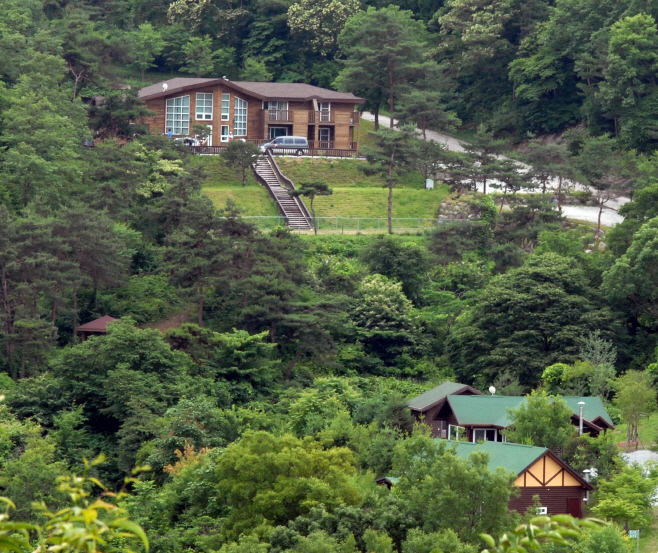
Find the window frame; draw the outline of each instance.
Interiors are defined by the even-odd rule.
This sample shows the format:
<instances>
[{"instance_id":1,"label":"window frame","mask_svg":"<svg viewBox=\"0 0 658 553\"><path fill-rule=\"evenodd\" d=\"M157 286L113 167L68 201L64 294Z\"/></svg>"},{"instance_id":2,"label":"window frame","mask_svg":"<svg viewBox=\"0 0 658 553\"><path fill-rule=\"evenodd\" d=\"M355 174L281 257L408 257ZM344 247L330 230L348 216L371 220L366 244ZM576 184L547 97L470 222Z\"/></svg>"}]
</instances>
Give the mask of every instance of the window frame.
<instances>
[{"instance_id":1,"label":"window frame","mask_svg":"<svg viewBox=\"0 0 658 553\"><path fill-rule=\"evenodd\" d=\"M234 98L234 115L233 126L234 130L233 132L235 137L243 137L247 136L248 108L248 101L236 96ZM239 105L241 103L244 105Z\"/></svg>"},{"instance_id":2,"label":"window frame","mask_svg":"<svg viewBox=\"0 0 658 553\"><path fill-rule=\"evenodd\" d=\"M212 121L214 113L214 108L213 104L214 100L214 94L206 92L196 92L195 115L195 120L200 121ZM200 112L199 109L199 104L200 96L203 96L203 107L204 111ZM210 98L210 106L207 105L208 95ZM210 111L208 115L207 110L209 106ZM205 116L209 115L209 117L205 117ZM203 117L200 117L201 114Z\"/></svg>"},{"instance_id":3,"label":"window frame","mask_svg":"<svg viewBox=\"0 0 658 553\"><path fill-rule=\"evenodd\" d=\"M172 135L189 135L190 129L190 111L191 95L184 95L166 99L165 106L165 131L172 130ZM180 100L180 105L176 105L176 100ZM187 106L183 103L187 97ZM176 110L177 108L181 110L177 114ZM178 114L179 118L175 118ZM186 108L187 113L184 112ZM171 107L170 102L172 102Z\"/></svg>"},{"instance_id":4,"label":"window frame","mask_svg":"<svg viewBox=\"0 0 658 553\"><path fill-rule=\"evenodd\" d=\"M230 125L221 125L220 130L220 143L225 143L229 142ZM224 134L224 129L226 129L226 134Z\"/></svg>"},{"instance_id":5,"label":"window frame","mask_svg":"<svg viewBox=\"0 0 658 553\"><path fill-rule=\"evenodd\" d=\"M230 117L230 93L222 93L221 110L221 121L229 121Z\"/></svg>"}]
</instances>

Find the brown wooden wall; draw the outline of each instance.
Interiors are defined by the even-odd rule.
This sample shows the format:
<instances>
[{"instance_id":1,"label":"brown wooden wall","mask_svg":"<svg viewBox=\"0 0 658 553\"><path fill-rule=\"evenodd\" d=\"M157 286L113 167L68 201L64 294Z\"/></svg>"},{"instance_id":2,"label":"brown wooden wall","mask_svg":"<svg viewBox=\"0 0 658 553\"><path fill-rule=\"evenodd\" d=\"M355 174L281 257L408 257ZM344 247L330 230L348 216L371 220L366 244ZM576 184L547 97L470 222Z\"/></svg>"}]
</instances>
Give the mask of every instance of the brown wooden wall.
<instances>
[{"instance_id":1,"label":"brown wooden wall","mask_svg":"<svg viewBox=\"0 0 658 553\"><path fill-rule=\"evenodd\" d=\"M582 487L535 487L531 488L519 488L520 492L520 496L511 500L508 505L509 509L524 513L529 507L533 505L533 496L539 495L542 506L547 507L548 515L565 514L569 514L569 498L574 498L578 499L580 507L580 516L582 516L582 508L585 491Z\"/></svg>"},{"instance_id":2,"label":"brown wooden wall","mask_svg":"<svg viewBox=\"0 0 658 553\"><path fill-rule=\"evenodd\" d=\"M190 95L190 134L193 125L197 122L212 126L213 140L213 145L220 145L221 125L228 125L230 132L234 132L234 100L236 95L248 102L247 139L262 140L268 138L269 123L266 119L266 112L262 110L262 100L235 91L229 88L223 89L220 85L211 87L201 87L182 92L178 92L151 100L146 100L146 105L149 110L154 111L155 115L144 118L144 123L149 126L150 132L154 134L166 134L166 99ZM333 137L336 148L349 149L354 136L352 116L356 106L352 104L332 103L330 108L334 114L334 122L325 125L334 127ZM314 109L313 102L289 102L289 110L293 112L292 133L296 136L308 137L309 128L308 113ZM195 120L196 95L200 92L208 92L213 93L213 121L204 120L199 122ZM221 100L223 92L230 93L229 121L221 121ZM315 124L315 135L314 140L318 140L318 133L319 125Z\"/></svg>"}]
</instances>

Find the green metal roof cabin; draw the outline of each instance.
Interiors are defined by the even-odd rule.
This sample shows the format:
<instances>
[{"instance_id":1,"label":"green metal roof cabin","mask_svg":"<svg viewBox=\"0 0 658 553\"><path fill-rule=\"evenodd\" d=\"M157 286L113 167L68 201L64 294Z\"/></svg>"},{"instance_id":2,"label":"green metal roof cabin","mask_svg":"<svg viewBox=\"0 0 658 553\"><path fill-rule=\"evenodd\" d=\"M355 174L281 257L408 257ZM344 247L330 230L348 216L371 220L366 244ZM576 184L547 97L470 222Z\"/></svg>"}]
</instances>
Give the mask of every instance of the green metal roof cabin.
<instances>
[{"instance_id":1,"label":"green metal roof cabin","mask_svg":"<svg viewBox=\"0 0 658 553\"><path fill-rule=\"evenodd\" d=\"M533 496L538 496L546 515L567 514L578 518L582 517L583 503L588 491L593 488L584 478L547 448L518 444L489 441L478 443L453 441L447 441L447 447L453 450L458 458L468 460L473 451L485 451L489 457L488 469L491 473L501 468L514 475L513 485L519 488L519 495L511 499L508 505L510 509L523 513L534 504ZM378 484L385 485L390 489L400 482L400 478L388 476L375 480Z\"/></svg>"},{"instance_id":2,"label":"green metal roof cabin","mask_svg":"<svg viewBox=\"0 0 658 553\"><path fill-rule=\"evenodd\" d=\"M417 420L421 420L430 427L434 437L449 439L465 434L469 442L486 441L504 442L505 438L501 432L510 425L509 409L518 409L526 400L526 396L511 396L485 395L469 386L446 383L409 401L408 405ZM605 432L609 429L614 429L614 425L600 397L560 396L573 411L572 423L578 427L580 416L580 402L584 402L583 411L583 432L596 437L601 431ZM444 396L428 406L429 399Z\"/></svg>"}]
</instances>

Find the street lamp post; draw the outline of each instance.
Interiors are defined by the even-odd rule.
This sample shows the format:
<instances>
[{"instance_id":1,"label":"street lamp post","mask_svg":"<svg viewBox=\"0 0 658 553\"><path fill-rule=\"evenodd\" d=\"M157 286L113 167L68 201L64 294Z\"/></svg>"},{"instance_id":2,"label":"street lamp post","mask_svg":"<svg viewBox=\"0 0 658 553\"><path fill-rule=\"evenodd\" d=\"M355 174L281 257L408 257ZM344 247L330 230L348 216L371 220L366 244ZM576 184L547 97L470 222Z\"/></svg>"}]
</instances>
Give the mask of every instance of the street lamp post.
<instances>
[{"instance_id":1,"label":"street lamp post","mask_svg":"<svg viewBox=\"0 0 658 553\"><path fill-rule=\"evenodd\" d=\"M579 435L583 435L583 411L585 403L584 401L580 401L578 404L580 408L579 419Z\"/></svg>"}]
</instances>

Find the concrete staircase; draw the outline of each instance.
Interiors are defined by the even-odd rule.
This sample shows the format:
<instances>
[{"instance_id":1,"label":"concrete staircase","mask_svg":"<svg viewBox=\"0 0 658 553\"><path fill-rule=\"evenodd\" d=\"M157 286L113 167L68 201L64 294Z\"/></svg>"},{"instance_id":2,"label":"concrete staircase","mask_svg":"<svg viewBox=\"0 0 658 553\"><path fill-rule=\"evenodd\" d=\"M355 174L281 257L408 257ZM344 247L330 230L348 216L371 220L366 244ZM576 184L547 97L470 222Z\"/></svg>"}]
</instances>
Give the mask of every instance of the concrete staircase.
<instances>
[{"instance_id":1,"label":"concrete staircase","mask_svg":"<svg viewBox=\"0 0 658 553\"><path fill-rule=\"evenodd\" d=\"M289 228L297 230L311 230L310 218L305 213L306 209L301 198L292 196L288 193L288 189L280 180L276 172L272 166L272 162L268 156L262 156L253 167L256 174L260 181L265 184L276 201L280 211L286 219L286 223Z\"/></svg>"}]
</instances>

